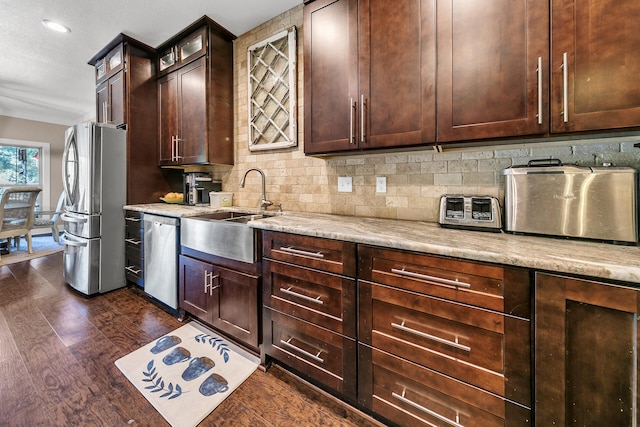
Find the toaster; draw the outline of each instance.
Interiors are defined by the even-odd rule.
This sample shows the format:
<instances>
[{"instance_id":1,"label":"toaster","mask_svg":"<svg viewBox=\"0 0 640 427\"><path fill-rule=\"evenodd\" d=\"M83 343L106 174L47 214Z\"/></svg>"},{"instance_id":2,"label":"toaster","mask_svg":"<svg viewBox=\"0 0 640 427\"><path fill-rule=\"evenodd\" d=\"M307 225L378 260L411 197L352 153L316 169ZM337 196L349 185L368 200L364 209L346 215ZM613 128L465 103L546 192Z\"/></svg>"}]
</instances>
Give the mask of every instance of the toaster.
<instances>
[{"instance_id":1,"label":"toaster","mask_svg":"<svg viewBox=\"0 0 640 427\"><path fill-rule=\"evenodd\" d=\"M474 229L486 231L500 232L502 227L502 222L501 207L496 197L485 196L445 195L441 197L440 205L439 220L440 226L451 228Z\"/></svg>"}]
</instances>

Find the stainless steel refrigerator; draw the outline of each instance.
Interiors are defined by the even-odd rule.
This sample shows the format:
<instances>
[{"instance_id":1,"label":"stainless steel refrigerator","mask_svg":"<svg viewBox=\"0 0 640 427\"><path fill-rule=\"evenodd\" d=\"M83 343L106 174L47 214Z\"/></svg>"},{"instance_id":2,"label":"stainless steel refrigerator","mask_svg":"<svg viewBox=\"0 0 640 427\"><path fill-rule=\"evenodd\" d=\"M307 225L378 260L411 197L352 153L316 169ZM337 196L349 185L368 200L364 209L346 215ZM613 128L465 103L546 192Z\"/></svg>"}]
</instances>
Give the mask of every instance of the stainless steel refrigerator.
<instances>
[{"instance_id":1,"label":"stainless steel refrigerator","mask_svg":"<svg viewBox=\"0 0 640 427\"><path fill-rule=\"evenodd\" d=\"M75 289L87 295L106 292L125 286L124 261L124 242L125 222L122 208L126 203L126 131L112 125L89 122L83 122L67 129L65 136L65 147L63 155L63 184L66 194L65 211L61 216L64 222L64 240L63 271L66 282Z\"/></svg>"}]
</instances>

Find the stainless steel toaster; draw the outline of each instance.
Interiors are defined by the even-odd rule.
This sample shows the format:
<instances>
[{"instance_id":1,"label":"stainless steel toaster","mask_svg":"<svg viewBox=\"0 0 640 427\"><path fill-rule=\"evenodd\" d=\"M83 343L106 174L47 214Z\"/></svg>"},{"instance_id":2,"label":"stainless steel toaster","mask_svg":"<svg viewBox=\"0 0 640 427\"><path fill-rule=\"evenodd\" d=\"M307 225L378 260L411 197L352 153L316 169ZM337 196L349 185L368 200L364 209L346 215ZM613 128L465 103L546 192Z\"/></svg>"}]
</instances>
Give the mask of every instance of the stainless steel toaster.
<instances>
[{"instance_id":1,"label":"stainless steel toaster","mask_svg":"<svg viewBox=\"0 0 640 427\"><path fill-rule=\"evenodd\" d=\"M505 180L505 231L581 238L624 243L638 243L637 169L629 167L595 166L587 167L572 165L564 165L558 160L553 160L531 161L527 166L516 166L505 169L503 173Z\"/></svg>"},{"instance_id":2,"label":"stainless steel toaster","mask_svg":"<svg viewBox=\"0 0 640 427\"><path fill-rule=\"evenodd\" d=\"M496 198L488 196L445 195L441 197L439 219L439 224L443 227L470 229L480 229L486 231L500 232L502 225L502 218L500 204Z\"/></svg>"}]
</instances>

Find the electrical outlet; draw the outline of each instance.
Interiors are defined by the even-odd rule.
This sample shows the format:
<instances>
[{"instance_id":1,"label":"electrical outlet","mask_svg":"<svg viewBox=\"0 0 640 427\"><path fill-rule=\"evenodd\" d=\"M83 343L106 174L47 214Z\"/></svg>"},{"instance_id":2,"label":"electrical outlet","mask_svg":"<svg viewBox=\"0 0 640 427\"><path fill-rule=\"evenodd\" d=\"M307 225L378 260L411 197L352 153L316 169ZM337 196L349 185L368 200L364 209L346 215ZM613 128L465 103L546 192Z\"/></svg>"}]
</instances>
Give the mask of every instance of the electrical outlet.
<instances>
[{"instance_id":1,"label":"electrical outlet","mask_svg":"<svg viewBox=\"0 0 640 427\"><path fill-rule=\"evenodd\" d=\"M352 192L352 177L348 176L339 176L338 179L338 192Z\"/></svg>"},{"instance_id":2,"label":"electrical outlet","mask_svg":"<svg viewBox=\"0 0 640 427\"><path fill-rule=\"evenodd\" d=\"M376 192L379 193L386 193L386 177L382 176L384 177L376 177Z\"/></svg>"}]
</instances>

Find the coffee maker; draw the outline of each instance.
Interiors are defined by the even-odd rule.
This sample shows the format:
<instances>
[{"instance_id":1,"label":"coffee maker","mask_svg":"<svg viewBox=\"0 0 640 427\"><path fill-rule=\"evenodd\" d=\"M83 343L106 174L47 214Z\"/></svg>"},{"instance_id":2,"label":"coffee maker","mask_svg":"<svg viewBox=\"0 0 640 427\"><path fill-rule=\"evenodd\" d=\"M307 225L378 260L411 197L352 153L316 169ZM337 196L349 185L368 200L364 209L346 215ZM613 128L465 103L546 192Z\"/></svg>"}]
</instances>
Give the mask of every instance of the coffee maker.
<instances>
[{"instance_id":1,"label":"coffee maker","mask_svg":"<svg viewBox=\"0 0 640 427\"><path fill-rule=\"evenodd\" d=\"M214 181L210 173L202 172L190 172L184 174L183 180L184 184L183 188L184 198L184 204L193 206L200 205L209 205L210 201L209 192L214 191L221 191L221 181Z\"/></svg>"}]
</instances>

